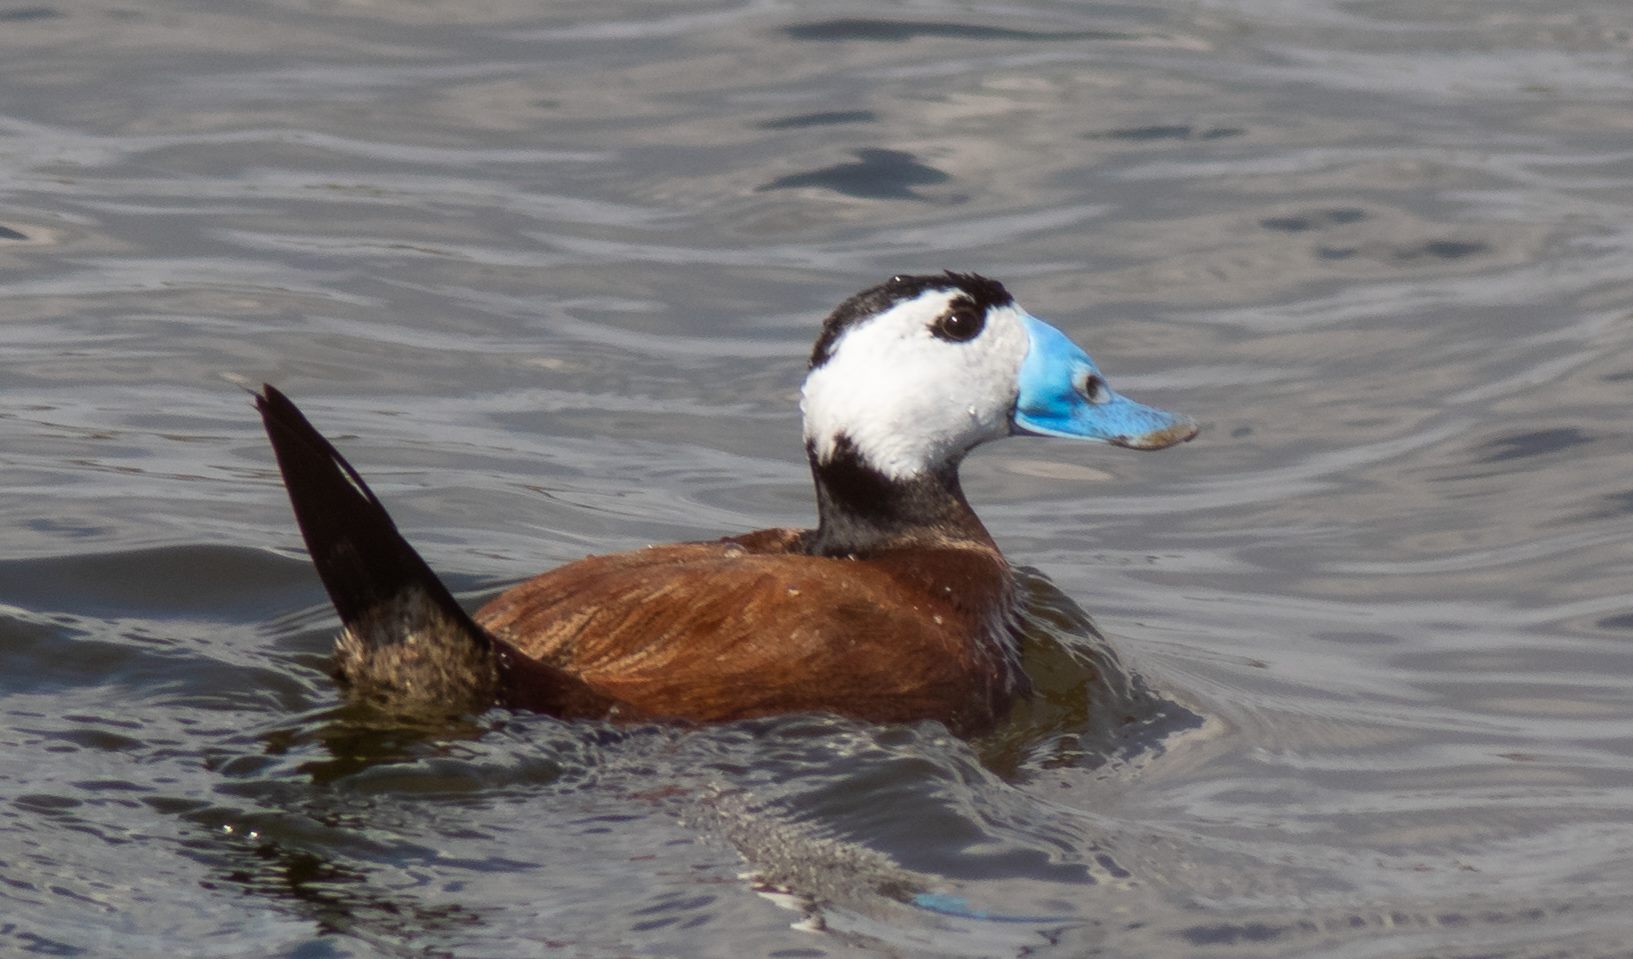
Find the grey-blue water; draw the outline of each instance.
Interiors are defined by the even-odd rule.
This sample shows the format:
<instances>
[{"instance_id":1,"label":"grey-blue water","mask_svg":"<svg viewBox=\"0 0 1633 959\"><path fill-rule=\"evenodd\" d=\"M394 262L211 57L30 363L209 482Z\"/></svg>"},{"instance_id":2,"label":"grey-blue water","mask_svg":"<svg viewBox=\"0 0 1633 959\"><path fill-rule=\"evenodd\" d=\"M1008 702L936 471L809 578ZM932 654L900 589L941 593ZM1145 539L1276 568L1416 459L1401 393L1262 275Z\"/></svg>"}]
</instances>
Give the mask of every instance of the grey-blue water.
<instances>
[{"instance_id":1,"label":"grey-blue water","mask_svg":"<svg viewBox=\"0 0 1633 959\"><path fill-rule=\"evenodd\" d=\"M0 953L84 956L1023 956L1590 957L1633 953L1633 13L1622 0L1150 0L1128 3L449 3L11 0L0 12ZM882 727L811 716L702 729L604 726L496 711L455 727L405 728L345 704L325 671L334 616L309 566L243 383L278 383L347 451L433 565L469 600L586 553L811 521L795 394L818 321L839 299L894 272L979 269L1085 344L1121 390L1204 421L1198 441L1157 455L1029 439L995 444L966 463L966 489L1035 594L1029 657L1045 693L994 736L966 744L933 725Z\"/></svg>"}]
</instances>

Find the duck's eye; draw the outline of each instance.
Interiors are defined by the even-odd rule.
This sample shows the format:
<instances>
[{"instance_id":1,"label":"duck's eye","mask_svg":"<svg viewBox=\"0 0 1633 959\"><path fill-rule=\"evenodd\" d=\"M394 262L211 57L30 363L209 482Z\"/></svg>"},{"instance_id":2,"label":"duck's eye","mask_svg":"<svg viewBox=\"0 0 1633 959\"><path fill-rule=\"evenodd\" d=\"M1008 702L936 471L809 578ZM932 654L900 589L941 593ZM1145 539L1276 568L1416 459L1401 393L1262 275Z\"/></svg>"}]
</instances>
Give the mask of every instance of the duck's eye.
<instances>
[{"instance_id":1,"label":"duck's eye","mask_svg":"<svg viewBox=\"0 0 1633 959\"><path fill-rule=\"evenodd\" d=\"M1082 370L1075 379L1075 389L1086 401L1096 404L1105 403L1108 399L1108 391L1105 379L1097 373L1087 370Z\"/></svg>"},{"instance_id":2,"label":"duck's eye","mask_svg":"<svg viewBox=\"0 0 1633 959\"><path fill-rule=\"evenodd\" d=\"M941 339L953 342L966 342L980 334L984 325L984 311L971 307L955 306L935 321L931 328L934 335Z\"/></svg>"}]
</instances>

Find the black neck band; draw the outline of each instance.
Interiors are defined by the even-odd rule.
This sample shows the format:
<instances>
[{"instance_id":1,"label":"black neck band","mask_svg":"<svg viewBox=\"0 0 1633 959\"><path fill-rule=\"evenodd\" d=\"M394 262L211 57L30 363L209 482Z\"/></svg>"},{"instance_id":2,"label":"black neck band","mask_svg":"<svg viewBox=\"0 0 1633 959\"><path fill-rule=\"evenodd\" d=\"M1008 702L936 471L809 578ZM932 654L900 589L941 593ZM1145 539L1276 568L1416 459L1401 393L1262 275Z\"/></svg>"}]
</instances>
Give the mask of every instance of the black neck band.
<instances>
[{"instance_id":1,"label":"black neck band","mask_svg":"<svg viewBox=\"0 0 1633 959\"><path fill-rule=\"evenodd\" d=\"M864 554L877 549L923 541L992 541L962 493L955 460L926 473L903 480L890 478L866 462L847 435L840 434L828 459L819 461L812 443L806 443L817 491L819 525L806 546L810 553L822 555Z\"/></svg>"}]
</instances>

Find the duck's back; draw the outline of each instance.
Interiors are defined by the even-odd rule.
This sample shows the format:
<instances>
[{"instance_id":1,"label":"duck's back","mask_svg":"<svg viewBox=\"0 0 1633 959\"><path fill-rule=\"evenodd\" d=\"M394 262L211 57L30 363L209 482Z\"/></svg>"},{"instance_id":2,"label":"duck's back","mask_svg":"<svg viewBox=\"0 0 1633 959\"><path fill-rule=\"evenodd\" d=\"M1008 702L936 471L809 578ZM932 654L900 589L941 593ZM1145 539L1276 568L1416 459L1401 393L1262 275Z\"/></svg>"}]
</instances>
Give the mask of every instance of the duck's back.
<instances>
[{"instance_id":1,"label":"duck's back","mask_svg":"<svg viewBox=\"0 0 1633 959\"><path fill-rule=\"evenodd\" d=\"M802 711L829 711L878 722L936 718L963 732L990 726L1025 682L1014 655L1013 579L1000 553L988 544L964 543L907 546L856 559L809 555L800 548L806 534L796 530L768 530L714 542L668 545L578 561L520 584L477 611L477 622L521 653L551 665L614 701L616 715L712 721Z\"/></svg>"}]
</instances>

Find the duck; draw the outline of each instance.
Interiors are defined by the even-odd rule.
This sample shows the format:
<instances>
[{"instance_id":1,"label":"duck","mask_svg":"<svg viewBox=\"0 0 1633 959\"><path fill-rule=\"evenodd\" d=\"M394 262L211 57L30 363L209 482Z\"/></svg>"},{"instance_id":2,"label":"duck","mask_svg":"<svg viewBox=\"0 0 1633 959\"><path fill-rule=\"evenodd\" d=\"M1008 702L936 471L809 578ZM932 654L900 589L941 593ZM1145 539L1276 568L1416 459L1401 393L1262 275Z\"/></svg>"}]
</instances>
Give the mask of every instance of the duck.
<instances>
[{"instance_id":1,"label":"duck","mask_svg":"<svg viewBox=\"0 0 1633 959\"><path fill-rule=\"evenodd\" d=\"M1166 449L1198 435L1193 419L1134 402L1113 390L1092 358L1061 331L1024 310L1001 283L975 273L949 273L896 276L844 299L821 323L801 391L804 446L815 486L816 526L776 528L585 558L521 581L469 613L402 535L359 473L284 394L268 383L254 396L308 552L341 622L335 646L336 677L352 696L395 711L469 714L495 707L548 713L569 720L712 723L796 713L827 713L873 723L937 721L958 736L990 731L1032 687L1021 661L1023 602L1015 573L961 490L958 467L981 444L1016 435L1074 439L1140 450Z\"/></svg>"}]
</instances>

